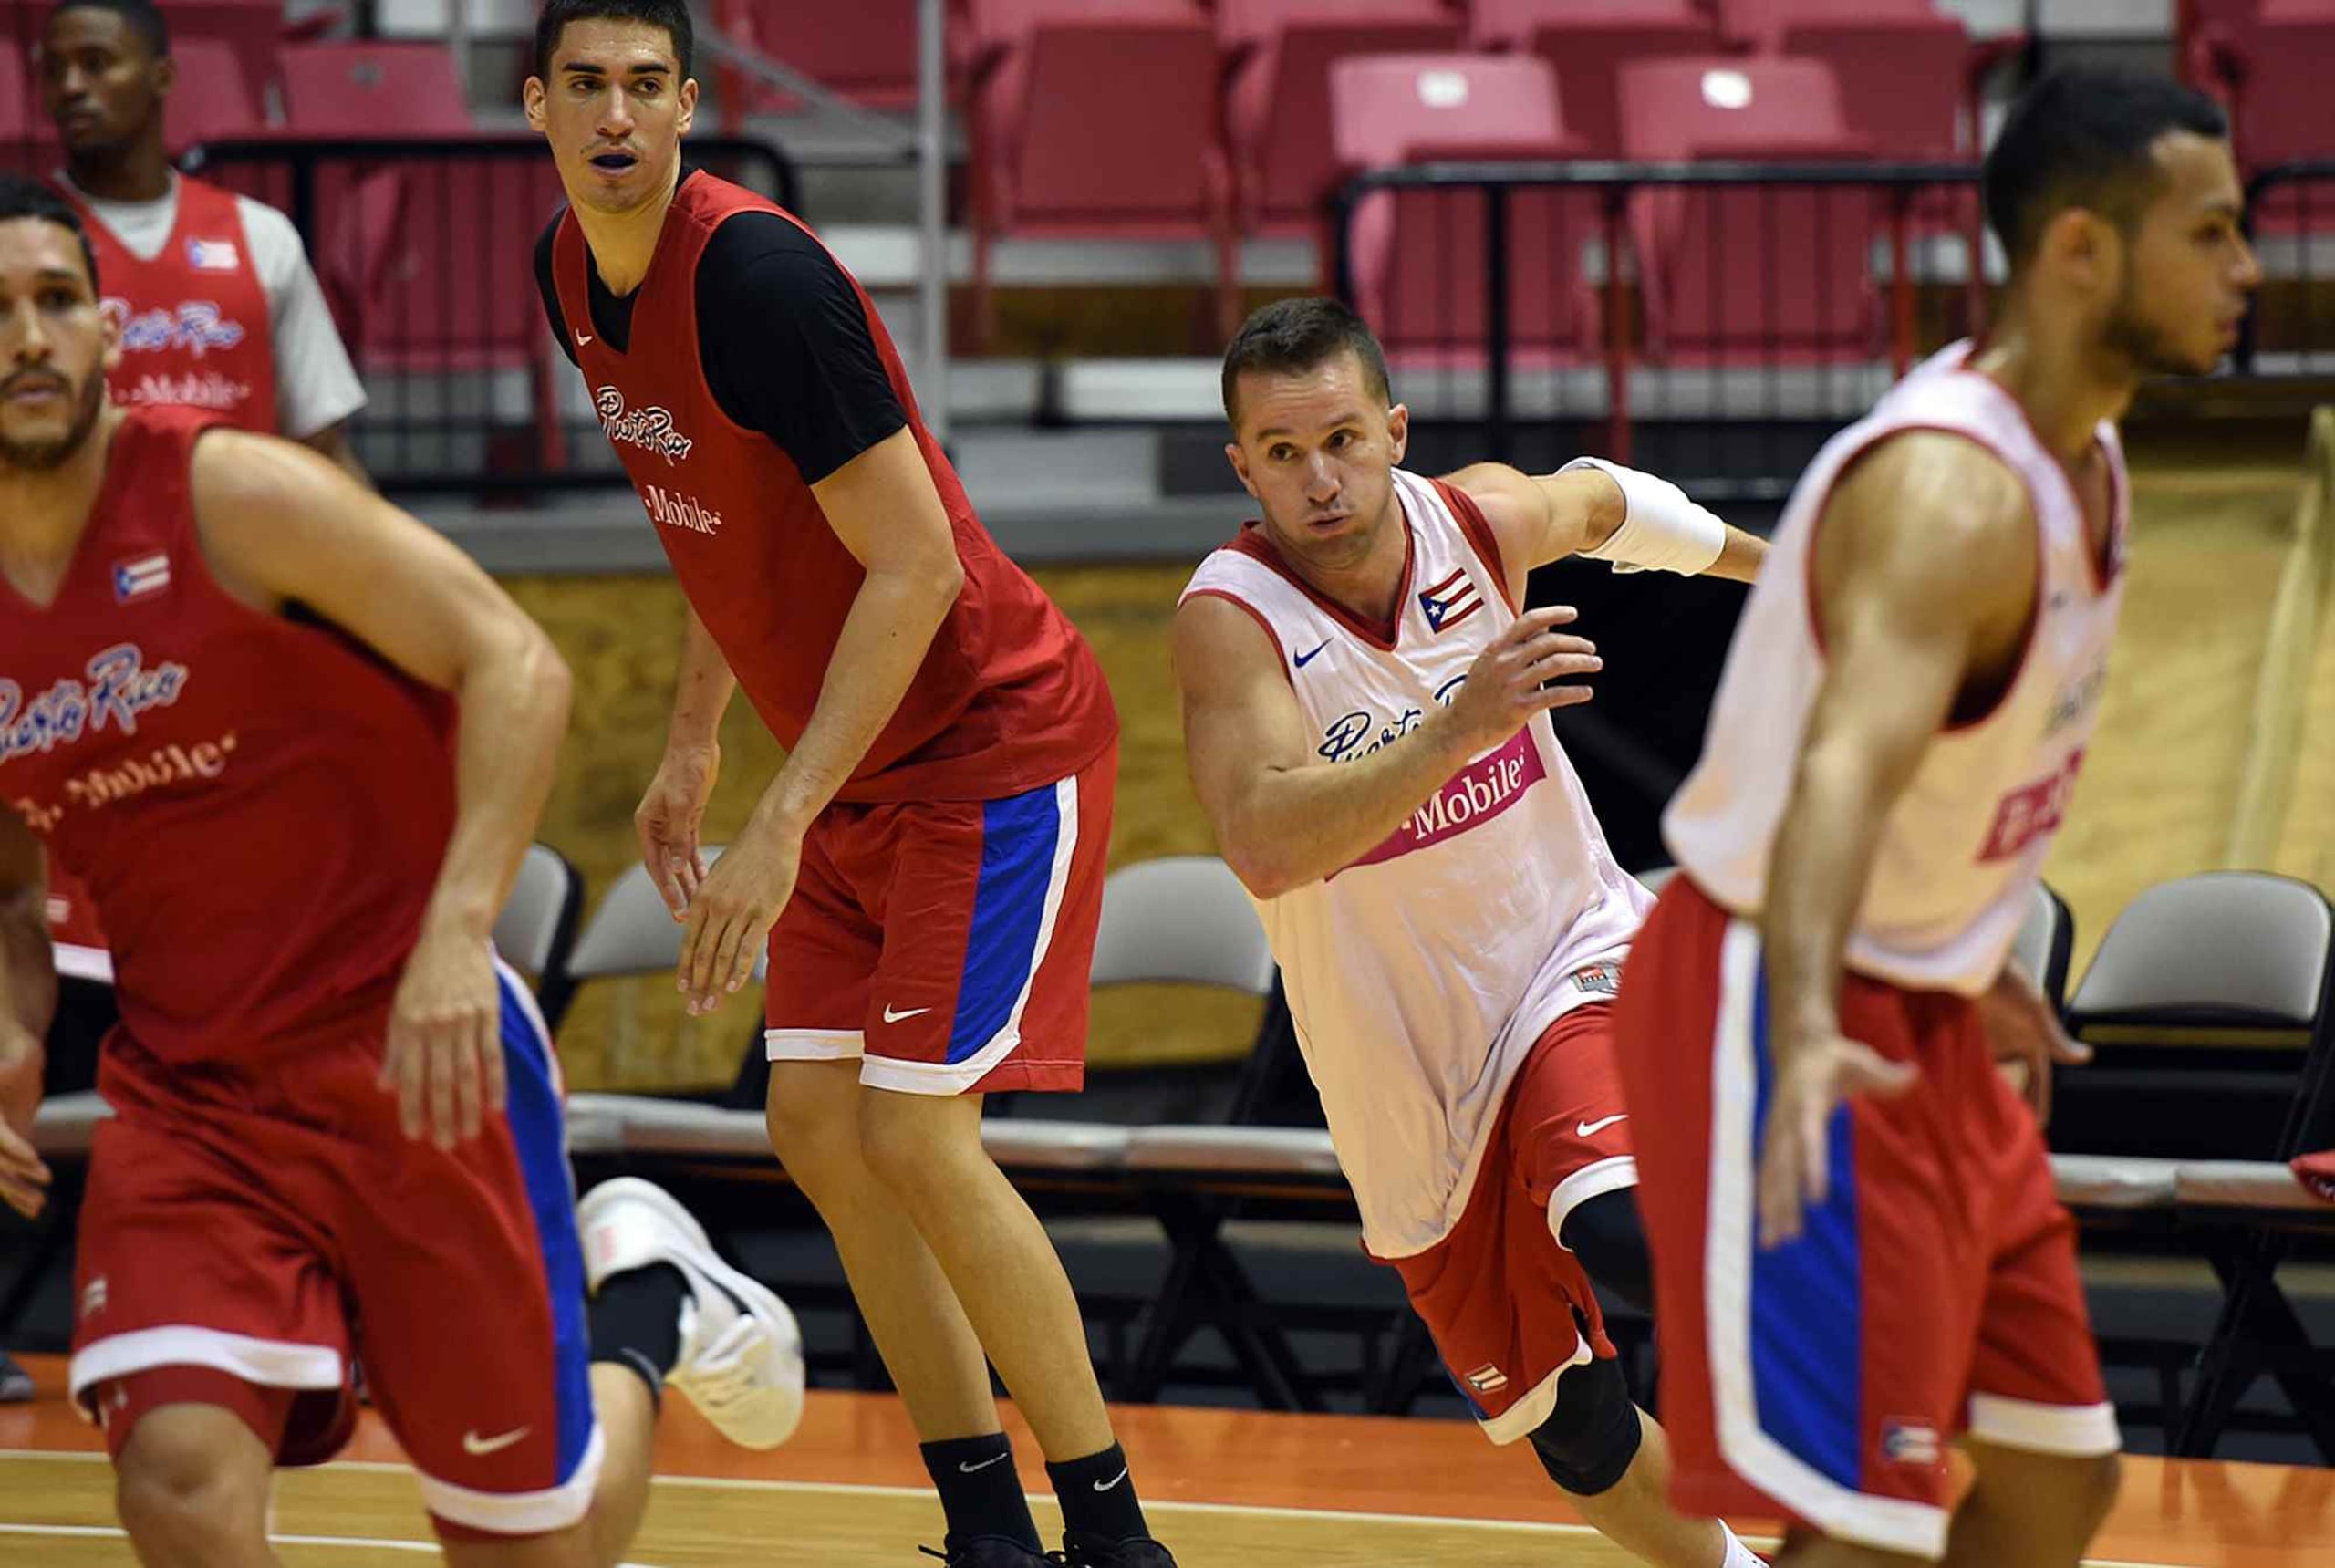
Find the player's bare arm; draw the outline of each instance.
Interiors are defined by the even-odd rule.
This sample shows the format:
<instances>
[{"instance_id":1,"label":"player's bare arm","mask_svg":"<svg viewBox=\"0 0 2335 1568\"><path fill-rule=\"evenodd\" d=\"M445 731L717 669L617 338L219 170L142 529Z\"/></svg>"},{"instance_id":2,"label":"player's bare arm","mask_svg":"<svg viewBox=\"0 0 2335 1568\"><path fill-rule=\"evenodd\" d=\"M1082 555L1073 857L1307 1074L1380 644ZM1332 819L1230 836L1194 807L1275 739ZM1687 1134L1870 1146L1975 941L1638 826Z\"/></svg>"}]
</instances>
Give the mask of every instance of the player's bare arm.
<instances>
[{"instance_id":1,"label":"player's bare arm","mask_svg":"<svg viewBox=\"0 0 2335 1568\"><path fill-rule=\"evenodd\" d=\"M1509 738L1536 713L1589 700L1587 687L1545 683L1602 668L1592 643L1551 629L1573 618L1571 608L1547 607L1522 615L1478 657L1455 699L1400 741L1352 763L1331 764L1319 760L1271 640L1244 609L1214 595L1195 595L1178 608L1171 646L1181 695L1188 768L1227 862L1252 893L1265 899L1328 877L1382 843L1469 759Z\"/></svg>"},{"instance_id":2,"label":"player's bare arm","mask_svg":"<svg viewBox=\"0 0 2335 1568\"><path fill-rule=\"evenodd\" d=\"M693 1012L708 1012L743 984L794 887L803 835L845 784L896 711L964 582L951 525L913 431L904 428L864 452L811 488L826 519L866 574L837 638L812 716L776 778L689 908L679 980Z\"/></svg>"},{"instance_id":3,"label":"player's bare arm","mask_svg":"<svg viewBox=\"0 0 2335 1568\"><path fill-rule=\"evenodd\" d=\"M43 1208L50 1173L30 1144L33 1121L41 1097L45 1040L57 999L57 984L45 909L46 877L43 847L27 825L14 811L0 811L0 1200L30 1218Z\"/></svg>"},{"instance_id":4,"label":"player's bare arm","mask_svg":"<svg viewBox=\"0 0 2335 1568\"><path fill-rule=\"evenodd\" d=\"M1722 522L1668 482L1640 471L1583 460L1549 475L1531 475L1503 463L1480 463L1452 472L1446 481L1475 499L1500 544L1511 597L1520 603L1530 570L1576 555L1610 561L1623 570L1659 569L1750 582L1767 554L1767 541Z\"/></svg>"},{"instance_id":5,"label":"player's bare arm","mask_svg":"<svg viewBox=\"0 0 2335 1568\"><path fill-rule=\"evenodd\" d=\"M1916 1072L1841 1035L1838 1018L1844 945L1884 824L1931 741L1960 705L1987 703L2015 671L2037 592L2036 524L2019 479L1985 450L1956 436L1915 431L1887 440L1849 470L1822 514L1812 566L1825 670L1799 753L1794 786L1772 848L1769 898L1761 920L1777 1081L1759 1178L1762 1235L1770 1245L1798 1235L1803 1201L1821 1201L1827 1191L1825 1127L1833 1109L1852 1093L1906 1091Z\"/></svg>"},{"instance_id":6,"label":"player's bare arm","mask_svg":"<svg viewBox=\"0 0 2335 1568\"><path fill-rule=\"evenodd\" d=\"M491 961L490 933L538 822L568 716L570 676L549 639L469 557L441 535L357 484L323 457L292 442L223 430L198 441L192 468L197 524L211 566L225 589L265 611L296 601L362 641L411 677L458 697L457 818L418 940L400 985L385 1054L384 1084L397 1086L408 1136L431 1136L443 1147L477 1134L484 1114L503 1106L500 992Z\"/></svg>"},{"instance_id":7,"label":"player's bare arm","mask_svg":"<svg viewBox=\"0 0 2335 1568\"><path fill-rule=\"evenodd\" d=\"M693 607L685 606L684 635L666 750L634 818L644 862L675 920L681 921L708 873L700 841L702 818L720 769L719 730L738 684L723 655Z\"/></svg>"}]
</instances>

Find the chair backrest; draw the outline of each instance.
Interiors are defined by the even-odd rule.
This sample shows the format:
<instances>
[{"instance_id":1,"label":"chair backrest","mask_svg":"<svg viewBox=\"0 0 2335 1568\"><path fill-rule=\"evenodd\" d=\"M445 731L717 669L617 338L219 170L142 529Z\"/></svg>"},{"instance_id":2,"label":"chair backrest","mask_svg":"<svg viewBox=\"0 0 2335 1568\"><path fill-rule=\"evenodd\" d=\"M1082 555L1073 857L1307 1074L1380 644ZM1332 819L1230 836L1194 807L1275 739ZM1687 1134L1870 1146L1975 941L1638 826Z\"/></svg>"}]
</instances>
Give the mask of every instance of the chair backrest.
<instances>
[{"instance_id":1,"label":"chair backrest","mask_svg":"<svg viewBox=\"0 0 2335 1568\"><path fill-rule=\"evenodd\" d=\"M1863 188L1771 185L1650 188L1631 199L1631 226L1645 297L1648 358L1677 361L1859 359L1873 356L1880 346L1870 281L1870 247L1886 207ZM1867 150L1844 121L1836 79L1823 62L1771 57L1664 59L1623 67L1619 88L1624 156L1634 160L1740 160L1751 162L1852 161Z\"/></svg>"},{"instance_id":2,"label":"chair backrest","mask_svg":"<svg viewBox=\"0 0 2335 1568\"><path fill-rule=\"evenodd\" d=\"M1208 985L1263 996L1271 990L1276 966L1262 927L1244 889L1225 861L1211 856L1177 856L1134 863L1118 868L1106 878L1089 982L1095 986L1140 982Z\"/></svg>"},{"instance_id":3,"label":"chair backrest","mask_svg":"<svg viewBox=\"0 0 2335 1568\"><path fill-rule=\"evenodd\" d=\"M244 81L243 62L234 44L220 38L173 39L172 51L179 75L166 104L165 121L168 144L175 153L202 141L215 141L262 131L265 128L256 98Z\"/></svg>"},{"instance_id":4,"label":"chair backrest","mask_svg":"<svg viewBox=\"0 0 2335 1568\"><path fill-rule=\"evenodd\" d=\"M2320 16L2284 16L2265 11L2232 44L2245 62L2245 76L2235 104L2234 146L2249 171L2300 158L2326 156L2330 144L2325 101L2327 83L2335 78L2335 6Z\"/></svg>"},{"instance_id":5,"label":"chair backrest","mask_svg":"<svg viewBox=\"0 0 2335 1568\"><path fill-rule=\"evenodd\" d=\"M444 42L317 42L285 47L279 55L286 123L293 130L320 135L441 137L468 134L473 126L451 50Z\"/></svg>"},{"instance_id":6,"label":"chair backrest","mask_svg":"<svg viewBox=\"0 0 2335 1568\"><path fill-rule=\"evenodd\" d=\"M530 846L523 858L512 892L493 930L496 948L508 961L538 979L563 969L574 944L583 895L583 879L574 866L555 849L539 842Z\"/></svg>"},{"instance_id":7,"label":"chair backrest","mask_svg":"<svg viewBox=\"0 0 2335 1568\"><path fill-rule=\"evenodd\" d=\"M566 971L576 982L649 973L672 968L679 961L683 928L670 914L647 868L636 861L611 885L596 908L570 953ZM709 866L720 857L721 847L707 846L702 852Z\"/></svg>"},{"instance_id":8,"label":"chair backrest","mask_svg":"<svg viewBox=\"0 0 2335 1568\"><path fill-rule=\"evenodd\" d=\"M40 109L40 91L27 71L27 53L14 38L0 36L0 140L11 144L10 149L21 158L27 150L19 144L30 140L55 140L55 130Z\"/></svg>"},{"instance_id":9,"label":"chair backrest","mask_svg":"<svg viewBox=\"0 0 2335 1568\"><path fill-rule=\"evenodd\" d=\"M886 107L913 100L917 84L918 0L853 0L847 4L803 4L798 0L753 0L750 6L753 41L759 49L835 91Z\"/></svg>"},{"instance_id":10,"label":"chair backrest","mask_svg":"<svg viewBox=\"0 0 2335 1568\"><path fill-rule=\"evenodd\" d=\"M1623 65L1665 57L1716 55L1722 46L1713 17L1686 0L1479 0L1474 15L1474 45L1529 51L1549 61L1555 69L1567 128L1587 158L1619 158L1621 142L1616 82Z\"/></svg>"},{"instance_id":11,"label":"chair backrest","mask_svg":"<svg viewBox=\"0 0 2335 1568\"><path fill-rule=\"evenodd\" d=\"M1935 16L1929 0L1717 0L1716 12L1721 32L1737 44L1764 51L1777 48L1787 30L1796 24L1849 22L1876 17L1919 16Z\"/></svg>"},{"instance_id":12,"label":"chair backrest","mask_svg":"<svg viewBox=\"0 0 2335 1568\"><path fill-rule=\"evenodd\" d=\"M2013 941L2012 957L2056 1009L2065 1006L2065 985L2072 950L2073 928L2071 914L2063 899L2039 878L2031 892L2029 908Z\"/></svg>"},{"instance_id":13,"label":"chair backrest","mask_svg":"<svg viewBox=\"0 0 2335 1568\"><path fill-rule=\"evenodd\" d=\"M1933 13L1793 22L1783 32L1780 48L1785 55L1823 60L1833 68L1847 128L1865 139L1877 157L1911 161L1954 159L1958 153L1968 36L1959 21Z\"/></svg>"},{"instance_id":14,"label":"chair backrest","mask_svg":"<svg viewBox=\"0 0 2335 1568\"><path fill-rule=\"evenodd\" d=\"M2068 1007L2070 1028L2095 1048L2095 1062L2061 1078L2062 1084L2113 1108L2085 1131L2109 1153L2161 1153L2178 1158L2290 1158L2308 1133L2326 1131L2328 1061L2335 1053L2335 1007L2330 1006L2330 975L2335 973L2335 911L2318 888L2263 872L2203 873L2151 887L2127 904L2111 926Z\"/></svg>"}]
</instances>

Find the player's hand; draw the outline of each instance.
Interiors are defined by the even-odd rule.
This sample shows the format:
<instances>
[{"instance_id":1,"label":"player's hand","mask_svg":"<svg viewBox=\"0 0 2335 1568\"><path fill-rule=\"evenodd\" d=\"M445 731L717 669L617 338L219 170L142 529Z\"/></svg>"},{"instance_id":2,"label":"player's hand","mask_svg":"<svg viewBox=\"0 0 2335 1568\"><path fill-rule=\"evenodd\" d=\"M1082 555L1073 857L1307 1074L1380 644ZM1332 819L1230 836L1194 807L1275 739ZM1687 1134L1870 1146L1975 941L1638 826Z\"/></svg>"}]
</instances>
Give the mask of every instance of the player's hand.
<instances>
[{"instance_id":1,"label":"player's hand","mask_svg":"<svg viewBox=\"0 0 2335 1568\"><path fill-rule=\"evenodd\" d=\"M34 1119L41 1096L42 1043L15 1018L0 1018L0 1200L27 1218L37 1217L44 1207L51 1173L30 1143Z\"/></svg>"},{"instance_id":2,"label":"player's hand","mask_svg":"<svg viewBox=\"0 0 2335 1568\"><path fill-rule=\"evenodd\" d=\"M1503 742L1536 713L1590 701L1590 688L1579 684L1550 686L1547 682L1595 672L1603 668L1593 641L1551 629L1578 618L1572 607L1545 607L1521 614L1479 655L1448 708L1453 721L1479 749Z\"/></svg>"},{"instance_id":3,"label":"player's hand","mask_svg":"<svg viewBox=\"0 0 2335 1568\"><path fill-rule=\"evenodd\" d=\"M1870 1046L1827 1030L1793 1045L1779 1034L1774 1043L1775 1081L1760 1147L1757 1180L1762 1247L1776 1247L1800 1236L1805 1206L1824 1203L1829 1194L1828 1132L1833 1114L1854 1094L1893 1097L1910 1091L1919 1080L1918 1069L1910 1063L1890 1061Z\"/></svg>"},{"instance_id":4,"label":"player's hand","mask_svg":"<svg viewBox=\"0 0 2335 1568\"><path fill-rule=\"evenodd\" d=\"M2066 1034L2056 1012L2033 981L2014 964L2007 964L1994 986L1977 1000L1977 1009L1995 1057L2033 1109L2039 1125L2048 1125L2051 1106L2053 1066L2081 1064L2092 1060L2091 1049Z\"/></svg>"},{"instance_id":5,"label":"player's hand","mask_svg":"<svg viewBox=\"0 0 2335 1568\"><path fill-rule=\"evenodd\" d=\"M770 932L791 898L799 871L802 843L800 832L763 822L758 815L712 865L689 904L676 980L692 1016L711 1012L750 979L757 958L764 950Z\"/></svg>"},{"instance_id":6,"label":"player's hand","mask_svg":"<svg viewBox=\"0 0 2335 1568\"><path fill-rule=\"evenodd\" d=\"M479 1135L487 1115L503 1113L507 1100L501 1033L501 995L489 942L452 928L427 929L409 957L394 1000L379 1084L399 1097L402 1129L409 1139L428 1137L442 1150Z\"/></svg>"},{"instance_id":7,"label":"player's hand","mask_svg":"<svg viewBox=\"0 0 2335 1568\"><path fill-rule=\"evenodd\" d=\"M634 817L644 863L676 922L684 919L690 906L708 877L708 867L699 842L701 820L720 770L719 743L700 745L672 743L668 748Z\"/></svg>"}]
</instances>

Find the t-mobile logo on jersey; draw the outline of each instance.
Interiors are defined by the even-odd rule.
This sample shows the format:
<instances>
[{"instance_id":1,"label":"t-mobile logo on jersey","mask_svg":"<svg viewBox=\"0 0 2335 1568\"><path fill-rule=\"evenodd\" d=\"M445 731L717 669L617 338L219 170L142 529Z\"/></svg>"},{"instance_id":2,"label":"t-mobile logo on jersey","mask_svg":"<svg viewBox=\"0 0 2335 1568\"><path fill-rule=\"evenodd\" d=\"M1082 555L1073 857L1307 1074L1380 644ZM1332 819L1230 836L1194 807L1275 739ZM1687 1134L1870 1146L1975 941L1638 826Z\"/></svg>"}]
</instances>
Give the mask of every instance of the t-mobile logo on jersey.
<instances>
[{"instance_id":1,"label":"t-mobile logo on jersey","mask_svg":"<svg viewBox=\"0 0 2335 1568\"><path fill-rule=\"evenodd\" d=\"M2071 753L2060 772L2009 792L2002 798L1978 858L1981 863L2013 858L2036 839L2059 828L2085 753L2081 747Z\"/></svg>"},{"instance_id":2,"label":"t-mobile logo on jersey","mask_svg":"<svg viewBox=\"0 0 2335 1568\"><path fill-rule=\"evenodd\" d=\"M252 386L212 370L175 377L150 372L141 376L127 395L130 403L198 408L228 412L239 408L251 397Z\"/></svg>"},{"instance_id":3,"label":"t-mobile logo on jersey","mask_svg":"<svg viewBox=\"0 0 2335 1568\"><path fill-rule=\"evenodd\" d=\"M1506 812L1528 789L1546 777L1545 767L1530 729L1520 730L1504 744L1465 767L1415 812L1409 821L1353 865L1367 865L1404 856L1466 832Z\"/></svg>"},{"instance_id":4,"label":"t-mobile logo on jersey","mask_svg":"<svg viewBox=\"0 0 2335 1568\"><path fill-rule=\"evenodd\" d=\"M671 411L655 405L628 410L622 391L612 385L598 388L594 399L606 435L612 443L635 445L664 457L669 465L686 459L694 443L691 439L677 431Z\"/></svg>"},{"instance_id":5,"label":"t-mobile logo on jersey","mask_svg":"<svg viewBox=\"0 0 2335 1568\"><path fill-rule=\"evenodd\" d=\"M719 533L722 520L721 514L706 508L693 498L675 493L667 493L654 483L646 487L644 504L652 520L660 524L711 535Z\"/></svg>"}]
</instances>

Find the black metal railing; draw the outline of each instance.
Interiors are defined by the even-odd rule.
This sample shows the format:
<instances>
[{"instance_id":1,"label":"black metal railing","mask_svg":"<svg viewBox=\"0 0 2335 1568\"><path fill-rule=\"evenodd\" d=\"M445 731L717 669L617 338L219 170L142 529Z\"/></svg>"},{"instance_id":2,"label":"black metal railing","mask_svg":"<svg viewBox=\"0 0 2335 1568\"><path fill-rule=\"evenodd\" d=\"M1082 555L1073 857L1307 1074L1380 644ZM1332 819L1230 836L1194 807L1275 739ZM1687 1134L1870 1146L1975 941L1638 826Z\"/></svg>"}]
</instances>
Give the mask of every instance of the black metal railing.
<instances>
[{"instance_id":1,"label":"black metal railing","mask_svg":"<svg viewBox=\"0 0 2335 1568\"><path fill-rule=\"evenodd\" d=\"M2247 225L2264 273L2236 352L2239 373L2261 379L2335 378L2335 160L2295 161L2261 171L2250 178L2247 191Z\"/></svg>"},{"instance_id":2,"label":"black metal railing","mask_svg":"<svg viewBox=\"0 0 2335 1568\"><path fill-rule=\"evenodd\" d=\"M1974 164L1795 161L1680 162L1445 161L1363 172L1337 192L1334 211L1336 286L1384 337L1432 462L1490 455L1527 462L1591 449L1655 464L1712 500L1780 497L1818 446L1920 356L1983 325L1987 272Z\"/></svg>"},{"instance_id":3,"label":"black metal railing","mask_svg":"<svg viewBox=\"0 0 2335 1568\"><path fill-rule=\"evenodd\" d=\"M368 392L368 403L349 427L356 453L387 491L506 494L621 483L577 377L548 336L534 265L537 240L565 200L549 152L539 137L327 139L272 135L194 147L182 161L185 170L285 211L298 230ZM799 171L774 143L748 138L692 138L684 150L690 162L745 184L792 210L800 206Z\"/></svg>"}]
</instances>

